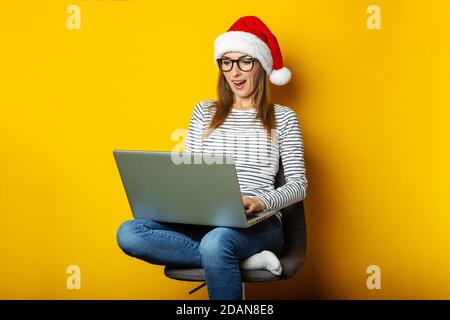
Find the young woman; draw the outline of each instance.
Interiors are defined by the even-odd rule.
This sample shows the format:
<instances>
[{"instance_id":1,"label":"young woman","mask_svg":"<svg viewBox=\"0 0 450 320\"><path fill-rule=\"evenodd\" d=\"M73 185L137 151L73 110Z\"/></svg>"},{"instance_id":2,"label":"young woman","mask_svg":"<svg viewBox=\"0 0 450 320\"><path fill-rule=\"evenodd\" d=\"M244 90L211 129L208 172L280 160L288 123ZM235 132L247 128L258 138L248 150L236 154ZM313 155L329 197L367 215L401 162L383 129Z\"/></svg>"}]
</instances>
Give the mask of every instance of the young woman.
<instances>
[{"instance_id":1,"label":"young woman","mask_svg":"<svg viewBox=\"0 0 450 320\"><path fill-rule=\"evenodd\" d=\"M185 144L184 152L221 152L233 154L240 187L246 212L252 214L265 209L276 210L276 215L247 229L185 225L138 219L127 221L120 226L117 236L119 246L129 255L154 264L204 268L209 299L242 299L241 269L265 268L276 274L281 274L281 266L276 256L281 252L283 245L283 234L281 209L306 198L307 182L304 163L302 137L296 113L289 107L271 103L269 96L269 81L281 86L290 80L291 72L283 66L280 50L276 38L258 17L246 16L237 20L227 32L219 36L215 42L215 62L219 68L218 99L203 101L196 105L193 111ZM282 161L286 184L274 190L274 180L279 167L280 156Z\"/></svg>"}]
</instances>

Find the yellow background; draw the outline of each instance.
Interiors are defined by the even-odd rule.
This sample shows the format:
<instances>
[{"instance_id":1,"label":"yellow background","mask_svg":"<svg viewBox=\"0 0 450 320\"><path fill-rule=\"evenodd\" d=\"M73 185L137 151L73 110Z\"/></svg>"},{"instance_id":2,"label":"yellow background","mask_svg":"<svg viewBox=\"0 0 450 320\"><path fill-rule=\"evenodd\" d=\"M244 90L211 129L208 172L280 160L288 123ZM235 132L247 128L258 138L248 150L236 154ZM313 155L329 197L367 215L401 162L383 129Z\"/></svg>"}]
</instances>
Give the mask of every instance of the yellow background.
<instances>
[{"instance_id":1,"label":"yellow background","mask_svg":"<svg viewBox=\"0 0 450 320\"><path fill-rule=\"evenodd\" d=\"M290 85L272 89L273 101L292 107L298 114L303 133L309 190L305 204L308 226L308 258L304 267L293 280L270 284L247 285L247 298L310 298L361 299L450 298L450 204L447 197L449 189L450 51L450 2L445 0L423 1L402 0L292 1L253 1L220 3L212 1L93 1L2 1L0 8L0 253L0 298L97 299L207 298L205 288L190 297L187 293L195 284L170 280L164 277L162 268L126 256L117 246L115 240L116 228L131 214L112 154L113 149L171 150L176 143L169 138L173 130L187 127L193 107L200 100L214 98L218 71L213 62L213 40L242 15L258 15L278 38L286 65L294 72ZM381 7L381 30L367 30L365 9L373 3ZM73 264L81 267L81 290L67 290L66 267ZM66 9L71 3L81 7L81 30L68 30ZM368 290L366 268L373 264L381 267L381 290Z\"/></svg>"}]
</instances>

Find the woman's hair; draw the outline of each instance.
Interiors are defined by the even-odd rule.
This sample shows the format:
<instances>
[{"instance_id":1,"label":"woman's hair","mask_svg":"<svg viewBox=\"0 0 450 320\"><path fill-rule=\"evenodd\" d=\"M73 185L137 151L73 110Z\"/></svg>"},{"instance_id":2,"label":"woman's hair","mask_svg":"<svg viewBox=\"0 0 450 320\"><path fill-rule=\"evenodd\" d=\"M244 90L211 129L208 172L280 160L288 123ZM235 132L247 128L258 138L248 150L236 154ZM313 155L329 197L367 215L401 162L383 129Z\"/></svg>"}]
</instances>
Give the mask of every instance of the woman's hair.
<instances>
[{"instance_id":1,"label":"woman's hair","mask_svg":"<svg viewBox=\"0 0 450 320\"><path fill-rule=\"evenodd\" d=\"M271 141L271 129L276 129L276 121L275 117L274 106L272 102L270 102L269 81L264 69L257 59L254 64L257 69L255 76L255 81L256 85L252 93L252 103L257 109L256 119L260 119L267 132L268 139ZM207 129L203 136L205 139L215 129L219 127L226 119L233 106L234 100L234 94L229 85L223 73L219 69L219 74L217 88L217 93L218 99L211 107L215 108L215 113Z\"/></svg>"}]
</instances>

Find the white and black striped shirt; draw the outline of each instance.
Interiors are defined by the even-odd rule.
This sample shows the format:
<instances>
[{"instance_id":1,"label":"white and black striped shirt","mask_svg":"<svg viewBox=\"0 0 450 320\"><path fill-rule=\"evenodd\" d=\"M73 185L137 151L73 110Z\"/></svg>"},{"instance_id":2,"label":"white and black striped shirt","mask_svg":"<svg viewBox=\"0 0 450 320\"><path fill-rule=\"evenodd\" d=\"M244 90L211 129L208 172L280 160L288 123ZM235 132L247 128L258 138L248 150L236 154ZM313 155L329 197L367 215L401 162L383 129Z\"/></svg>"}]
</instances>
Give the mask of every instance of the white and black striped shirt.
<instances>
[{"instance_id":1,"label":"white and black striped shirt","mask_svg":"<svg viewBox=\"0 0 450 320\"><path fill-rule=\"evenodd\" d=\"M267 131L263 126L260 120L255 119L257 109L243 110L233 108L223 124L211 132L207 138L201 138L207 128L214 114L214 110L211 106L215 100L206 100L198 103L193 110L189 125L188 132L184 145L184 152L229 153L233 155L241 193L251 196L255 196L262 200L269 210L277 210L277 216L281 218L280 210L296 202L302 201L306 196L306 191L308 183L305 170L303 142L300 128L296 113L290 107L274 104L277 128L271 132L274 143L270 143L267 136ZM274 184L276 175L278 171L280 156L283 166L286 184L275 189Z\"/></svg>"}]
</instances>

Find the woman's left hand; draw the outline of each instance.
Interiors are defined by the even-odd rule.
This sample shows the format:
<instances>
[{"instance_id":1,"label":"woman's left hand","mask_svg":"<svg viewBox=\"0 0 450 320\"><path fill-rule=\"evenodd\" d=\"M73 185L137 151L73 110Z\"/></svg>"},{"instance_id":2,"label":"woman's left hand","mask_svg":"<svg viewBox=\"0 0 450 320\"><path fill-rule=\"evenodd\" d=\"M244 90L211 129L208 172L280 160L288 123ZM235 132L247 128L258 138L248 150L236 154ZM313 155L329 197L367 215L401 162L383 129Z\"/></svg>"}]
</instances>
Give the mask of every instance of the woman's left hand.
<instances>
[{"instance_id":1,"label":"woman's left hand","mask_svg":"<svg viewBox=\"0 0 450 320\"><path fill-rule=\"evenodd\" d=\"M245 209L247 214L254 214L266 209L266 205L258 198L256 197L242 196L243 200L244 206Z\"/></svg>"}]
</instances>

